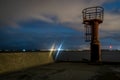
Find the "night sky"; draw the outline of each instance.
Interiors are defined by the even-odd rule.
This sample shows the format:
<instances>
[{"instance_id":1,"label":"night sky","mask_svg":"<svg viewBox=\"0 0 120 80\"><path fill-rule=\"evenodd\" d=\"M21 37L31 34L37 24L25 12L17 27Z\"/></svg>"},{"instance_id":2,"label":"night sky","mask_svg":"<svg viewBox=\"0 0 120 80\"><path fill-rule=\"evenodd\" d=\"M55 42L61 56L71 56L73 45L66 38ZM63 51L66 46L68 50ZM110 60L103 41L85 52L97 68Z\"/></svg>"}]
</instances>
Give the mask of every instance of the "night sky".
<instances>
[{"instance_id":1,"label":"night sky","mask_svg":"<svg viewBox=\"0 0 120 80\"><path fill-rule=\"evenodd\" d=\"M120 49L120 0L0 0L0 49L50 49L53 44L55 44L57 48L62 42L63 44L62 48L65 49L85 49L89 48L89 43L84 42L84 27L82 23L82 11L84 8L96 6L101 6L105 9L104 16L104 20L102 24L100 26L100 34L100 39L101 45L103 49L109 48L111 44L113 49Z\"/></svg>"}]
</instances>

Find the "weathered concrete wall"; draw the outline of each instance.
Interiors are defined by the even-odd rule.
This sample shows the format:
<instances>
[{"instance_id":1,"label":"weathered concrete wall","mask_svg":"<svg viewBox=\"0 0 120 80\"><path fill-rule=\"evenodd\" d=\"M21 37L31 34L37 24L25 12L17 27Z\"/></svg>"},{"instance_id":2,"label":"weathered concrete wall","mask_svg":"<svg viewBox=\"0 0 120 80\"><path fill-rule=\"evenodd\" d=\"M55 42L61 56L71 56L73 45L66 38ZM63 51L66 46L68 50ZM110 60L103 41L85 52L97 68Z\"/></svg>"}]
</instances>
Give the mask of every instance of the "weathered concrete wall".
<instances>
[{"instance_id":1,"label":"weathered concrete wall","mask_svg":"<svg viewBox=\"0 0 120 80\"><path fill-rule=\"evenodd\" d=\"M51 52L24 52L24 53L23 52L19 53L0 53L0 73L19 70L26 68L28 68L36 66L45 64L52 63L54 62L52 58L54 56L48 56L50 55L49 53ZM67 51L59 53L58 58L57 56L56 60L61 61L83 61L90 60L90 52L88 51ZM102 51L102 61L113 62L120 62L120 52L118 51Z\"/></svg>"},{"instance_id":2,"label":"weathered concrete wall","mask_svg":"<svg viewBox=\"0 0 120 80\"><path fill-rule=\"evenodd\" d=\"M8 72L12 71L21 70L22 69L31 67L45 64L52 63L53 61L52 57L49 56L49 52L21 52L17 53L0 53L0 73Z\"/></svg>"}]
</instances>

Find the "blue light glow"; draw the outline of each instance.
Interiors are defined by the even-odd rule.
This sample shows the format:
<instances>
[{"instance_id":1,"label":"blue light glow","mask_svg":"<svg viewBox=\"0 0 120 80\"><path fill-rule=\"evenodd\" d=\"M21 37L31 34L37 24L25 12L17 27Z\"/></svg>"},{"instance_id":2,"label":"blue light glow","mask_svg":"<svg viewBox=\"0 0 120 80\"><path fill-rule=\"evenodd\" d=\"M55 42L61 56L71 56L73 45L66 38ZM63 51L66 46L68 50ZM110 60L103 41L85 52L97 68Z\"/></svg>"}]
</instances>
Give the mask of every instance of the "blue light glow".
<instances>
[{"instance_id":1,"label":"blue light glow","mask_svg":"<svg viewBox=\"0 0 120 80\"><path fill-rule=\"evenodd\" d=\"M58 48L55 58L55 61L59 55L61 50L62 50L61 47L62 49L63 41Z\"/></svg>"}]
</instances>

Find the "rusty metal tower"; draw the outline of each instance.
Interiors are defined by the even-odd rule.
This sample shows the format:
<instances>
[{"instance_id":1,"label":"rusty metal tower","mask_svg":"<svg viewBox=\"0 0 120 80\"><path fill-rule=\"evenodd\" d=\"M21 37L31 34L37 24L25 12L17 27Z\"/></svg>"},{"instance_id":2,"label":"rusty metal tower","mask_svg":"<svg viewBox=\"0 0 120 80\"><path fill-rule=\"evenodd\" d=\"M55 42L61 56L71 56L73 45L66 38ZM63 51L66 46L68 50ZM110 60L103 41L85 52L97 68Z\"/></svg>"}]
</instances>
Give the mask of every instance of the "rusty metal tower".
<instances>
[{"instance_id":1,"label":"rusty metal tower","mask_svg":"<svg viewBox=\"0 0 120 80\"><path fill-rule=\"evenodd\" d=\"M101 53L100 44L98 32L99 26L99 24L103 22L103 17L104 9L102 7L98 6L94 7L91 7L87 8L82 11L83 17L83 22L85 29L86 33L85 31L85 40L86 42L90 42L91 54L91 62L100 62L101 60Z\"/></svg>"}]
</instances>

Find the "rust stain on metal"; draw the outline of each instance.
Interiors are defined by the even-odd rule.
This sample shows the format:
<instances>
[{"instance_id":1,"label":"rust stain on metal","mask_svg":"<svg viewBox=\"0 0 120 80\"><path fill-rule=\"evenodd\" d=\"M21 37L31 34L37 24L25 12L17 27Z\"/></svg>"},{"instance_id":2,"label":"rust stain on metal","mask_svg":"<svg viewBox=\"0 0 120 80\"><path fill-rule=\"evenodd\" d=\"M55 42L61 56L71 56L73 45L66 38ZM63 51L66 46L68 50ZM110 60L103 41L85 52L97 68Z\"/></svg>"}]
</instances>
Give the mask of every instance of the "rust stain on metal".
<instances>
[{"instance_id":1,"label":"rust stain on metal","mask_svg":"<svg viewBox=\"0 0 120 80\"><path fill-rule=\"evenodd\" d=\"M82 11L83 15L83 25L84 23L86 33L85 34L85 41L90 42L91 48L91 62L100 62L101 60L101 51L100 47L99 34L99 23L100 25L103 21L103 17L104 9L102 7L98 6L94 7L91 7L87 8Z\"/></svg>"}]
</instances>

